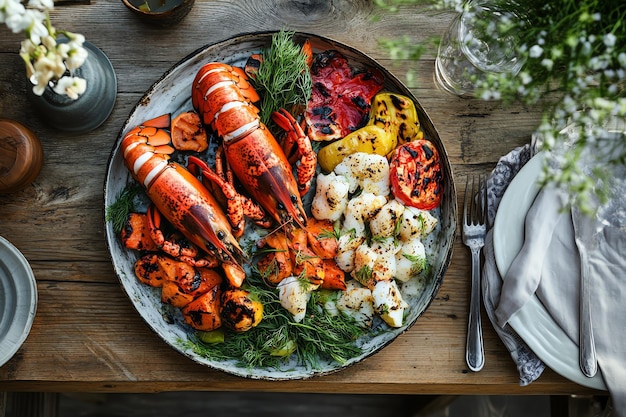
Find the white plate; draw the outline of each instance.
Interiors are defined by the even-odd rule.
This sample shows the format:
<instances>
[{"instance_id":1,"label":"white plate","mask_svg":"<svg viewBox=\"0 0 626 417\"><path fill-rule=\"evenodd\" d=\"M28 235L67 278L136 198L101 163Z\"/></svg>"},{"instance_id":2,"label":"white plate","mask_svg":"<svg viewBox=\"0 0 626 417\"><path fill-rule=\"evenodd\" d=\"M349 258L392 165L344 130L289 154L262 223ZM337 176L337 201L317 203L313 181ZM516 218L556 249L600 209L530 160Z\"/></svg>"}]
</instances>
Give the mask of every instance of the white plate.
<instances>
[{"instance_id":1,"label":"white plate","mask_svg":"<svg viewBox=\"0 0 626 417\"><path fill-rule=\"evenodd\" d=\"M554 320L538 298L534 294L530 299L509 321L511 326L545 364L564 377L581 385L601 390L607 390L600 371L592 378L586 377L579 368L579 354L578 345L571 340L564 331ZM495 220L493 238L495 259L500 275L504 278L511 264L523 246L525 217L540 189L537 183L543 167L544 154L540 153L530 160L518 173L509 185L500 202Z\"/></svg>"},{"instance_id":2,"label":"white plate","mask_svg":"<svg viewBox=\"0 0 626 417\"><path fill-rule=\"evenodd\" d=\"M182 347L180 341L186 341L193 332L183 321L179 310L163 304L160 299L160 292L139 282L135 277L133 267L139 252L124 249L110 222L105 225L107 243L115 270L126 293L141 316L158 335L173 348L197 362L235 375L258 379L277 380L301 379L330 373L347 367L377 352L413 325L434 299L451 258L456 229L456 196L451 168L443 145L431 120L409 90L396 78L379 64L364 54L348 46L316 35L297 33L293 37L298 42L306 38L310 40L314 52L333 49L341 52L352 66L360 68L378 68L385 76L384 90L412 97L415 102L422 129L426 137L434 143L442 157L442 169L444 173L444 195L439 211L440 229L436 239L432 240L432 275L421 291L404 292L410 307L403 327L379 333L375 330L357 341L363 351L361 355L342 364L325 361L316 369L297 363L287 363L279 369L238 367L235 360L210 360ZM238 36L219 43L207 46L195 52L174 66L153 85L130 114L114 146L109 160L105 182L105 207L111 206L131 179L118 149L124 134L133 127L154 117L167 113L177 114L184 110L191 110L191 86L197 72L205 62L220 61L232 65L243 66L250 54L259 52L270 45L272 33L266 32Z\"/></svg>"},{"instance_id":3,"label":"white plate","mask_svg":"<svg viewBox=\"0 0 626 417\"><path fill-rule=\"evenodd\" d=\"M9 361L21 346L29 334L35 314L37 305L37 289L34 275L28 262L19 250L4 238L0 237L0 367Z\"/></svg>"}]
</instances>

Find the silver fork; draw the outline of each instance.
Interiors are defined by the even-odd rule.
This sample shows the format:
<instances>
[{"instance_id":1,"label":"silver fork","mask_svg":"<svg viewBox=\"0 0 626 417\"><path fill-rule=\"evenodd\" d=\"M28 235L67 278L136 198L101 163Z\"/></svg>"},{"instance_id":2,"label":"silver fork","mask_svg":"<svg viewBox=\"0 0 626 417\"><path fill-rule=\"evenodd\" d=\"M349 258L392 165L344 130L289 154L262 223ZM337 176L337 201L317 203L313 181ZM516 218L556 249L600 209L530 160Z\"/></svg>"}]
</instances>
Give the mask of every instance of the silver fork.
<instances>
[{"instance_id":1,"label":"silver fork","mask_svg":"<svg viewBox=\"0 0 626 417\"><path fill-rule=\"evenodd\" d=\"M471 179L467 179L465 191L463 230L463 243L470 248L472 256L472 272L470 304L466 348L466 361L471 371L480 371L484 364L484 352L481 320L480 257L480 251L484 245L486 232L487 188L485 179L479 175L477 186L475 176L471 180L471 190L467 190Z\"/></svg>"}]
</instances>

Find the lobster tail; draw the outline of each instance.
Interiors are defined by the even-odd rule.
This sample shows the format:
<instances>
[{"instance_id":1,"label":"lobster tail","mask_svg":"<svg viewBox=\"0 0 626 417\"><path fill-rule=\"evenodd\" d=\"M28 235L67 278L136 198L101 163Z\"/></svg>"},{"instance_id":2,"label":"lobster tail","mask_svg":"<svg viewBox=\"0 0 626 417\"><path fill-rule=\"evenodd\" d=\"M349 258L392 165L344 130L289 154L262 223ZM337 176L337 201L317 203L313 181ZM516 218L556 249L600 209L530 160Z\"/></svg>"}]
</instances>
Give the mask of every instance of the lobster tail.
<instances>
[{"instance_id":1,"label":"lobster tail","mask_svg":"<svg viewBox=\"0 0 626 417\"><path fill-rule=\"evenodd\" d=\"M292 168L283 150L266 126L260 121L258 108L253 104L260 98L248 81L245 73L242 69L219 63L208 63L202 67L196 76L192 90L192 104L201 116L205 124L209 125L222 138L226 159L234 174L252 198L258 202L272 218L280 224L293 220L303 227L306 222L306 216Z\"/></svg>"},{"instance_id":2,"label":"lobster tail","mask_svg":"<svg viewBox=\"0 0 626 417\"><path fill-rule=\"evenodd\" d=\"M146 193L154 205L165 218L193 244L219 259L224 264L228 264L228 278L237 276L237 283L245 273L239 264L245 260L245 255L232 233L230 224L226 216L213 196L196 177L180 165L169 161L169 155L173 150L170 145L171 137L165 125L170 119L168 114L168 118L156 118L130 130L123 138L121 146L125 163L135 180L141 183L146 189Z\"/></svg>"}]
</instances>

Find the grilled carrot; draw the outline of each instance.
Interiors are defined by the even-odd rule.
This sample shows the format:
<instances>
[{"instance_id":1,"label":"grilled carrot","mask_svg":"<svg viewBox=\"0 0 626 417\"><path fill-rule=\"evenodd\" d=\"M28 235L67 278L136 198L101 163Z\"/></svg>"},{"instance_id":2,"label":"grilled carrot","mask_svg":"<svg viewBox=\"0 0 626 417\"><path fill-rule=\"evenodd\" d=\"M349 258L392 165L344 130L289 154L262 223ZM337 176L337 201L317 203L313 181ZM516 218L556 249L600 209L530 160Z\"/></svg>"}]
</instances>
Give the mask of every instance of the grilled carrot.
<instances>
[{"instance_id":1,"label":"grilled carrot","mask_svg":"<svg viewBox=\"0 0 626 417\"><path fill-rule=\"evenodd\" d=\"M220 315L221 305L221 293L220 286L216 286L185 306L182 311L185 322L195 329L203 331L208 331L216 329L220 327L222 323Z\"/></svg>"},{"instance_id":2,"label":"grilled carrot","mask_svg":"<svg viewBox=\"0 0 626 417\"><path fill-rule=\"evenodd\" d=\"M164 282L167 280L167 272L160 266L159 258L163 258L163 256L155 254L146 254L138 259L135 263L134 268L136 277L143 283L153 287L162 287Z\"/></svg>"},{"instance_id":3,"label":"grilled carrot","mask_svg":"<svg viewBox=\"0 0 626 417\"><path fill-rule=\"evenodd\" d=\"M328 220L318 220L312 217L307 220L308 241L310 248L319 256L324 259L332 259L337 255L338 249L338 241L334 235L334 226L332 222Z\"/></svg>"},{"instance_id":4,"label":"grilled carrot","mask_svg":"<svg viewBox=\"0 0 626 417\"><path fill-rule=\"evenodd\" d=\"M152 239L150 233L146 214L136 213L129 213L126 221L124 227L121 232L121 238L123 243L126 248L143 251L153 251L157 250L157 246Z\"/></svg>"},{"instance_id":5,"label":"grilled carrot","mask_svg":"<svg viewBox=\"0 0 626 417\"><path fill-rule=\"evenodd\" d=\"M344 271L339 268L336 262L332 259L324 259L323 262L324 278L320 288L327 289L342 290L342 291L346 290L345 275Z\"/></svg>"}]
</instances>

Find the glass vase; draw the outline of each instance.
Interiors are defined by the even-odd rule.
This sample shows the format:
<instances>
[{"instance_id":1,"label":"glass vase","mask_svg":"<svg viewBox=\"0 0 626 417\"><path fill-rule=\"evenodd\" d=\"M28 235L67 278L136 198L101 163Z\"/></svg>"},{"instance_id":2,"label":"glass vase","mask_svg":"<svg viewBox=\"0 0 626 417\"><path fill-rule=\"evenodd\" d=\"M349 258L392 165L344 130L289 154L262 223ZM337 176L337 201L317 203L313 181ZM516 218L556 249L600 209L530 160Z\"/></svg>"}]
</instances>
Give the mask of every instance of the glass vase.
<instances>
[{"instance_id":1,"label":"glass vase","mask_svg":"<svg viewBox=\"0 0 626 417\"><path fill-rule=\"evenodd\" d=\"M506 10L502 4L484 0L475 0L469 2L464 12L456 16L446 32L441 39L436 60L435 71L437 83L447 92L463 97L474 97L477 85L484 81L489 73L508 73L512 76L516 75L523 65L523 60L517 55L516 48L519 39L515 30L507 30L505 34L501 29L507 23L519 28L522 24L520 18L511 10Z\"/></svg>"}]
</instances>

